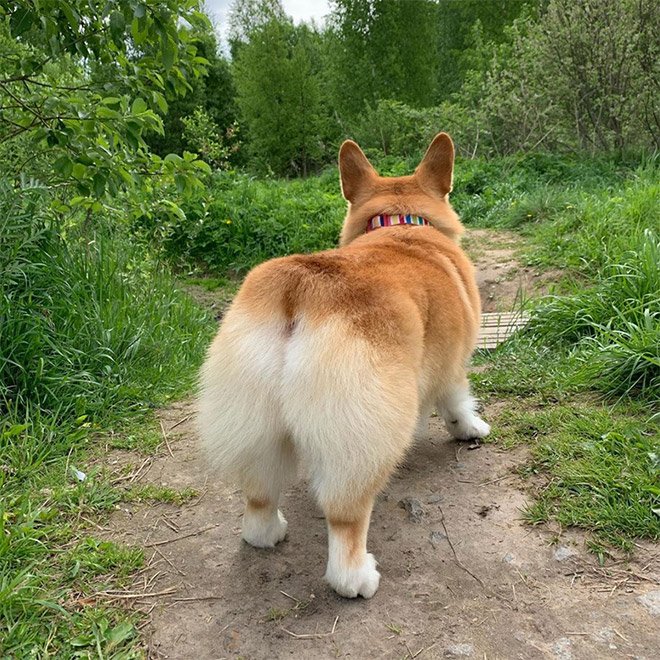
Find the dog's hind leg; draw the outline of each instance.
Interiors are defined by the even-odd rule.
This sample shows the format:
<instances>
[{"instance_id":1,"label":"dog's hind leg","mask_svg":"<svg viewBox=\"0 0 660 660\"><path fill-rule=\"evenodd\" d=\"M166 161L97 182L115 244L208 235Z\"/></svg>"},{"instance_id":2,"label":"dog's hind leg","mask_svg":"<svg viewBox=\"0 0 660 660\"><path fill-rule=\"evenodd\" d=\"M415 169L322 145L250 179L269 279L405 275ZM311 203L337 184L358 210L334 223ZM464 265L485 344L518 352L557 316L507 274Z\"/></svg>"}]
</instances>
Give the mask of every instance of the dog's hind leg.
<instances>
[{"instance_id":1,"label":"dog's hind leg","mask_svg":"<svg viewBox=\"0 0 660 660\"><path fill-rule=\"evenodd\" d=\"M247 501L243 522L243 540L257 547L271 547L283 539L286 533L287 523L278 507L280 491L295 474L296 467L295 454L283 421L277 393L277 383L280 376L284 340L279 327L250 326L235 314L228 320L212 346L202 372L198 420L200 434L211 466L222 479L240 486Z\"/></svg>"},{"instance_id":2,"label":"dog's hind leg","mask_svg":"<svg viewBox=\"0 0 660 660\"><path fill-rule=\"evenodd\" d=\"M418 394L414 368L405 362L405 358L388 345L387 350L355 335L352 327L336 320L311 328L301 327L288 344L283 374L284 414L300 463L327 521L329 540L329 552L326 579L339 594L348 597L372 597L377 590L380 578L375 559L367 551L367 535L374 497L383 486L411 443L418 410Z\"/></svg>"},{"instance_id":3,"label":"dog's hind leg","mask_svg":"<svg viewBox=\"0 0 660 660\"><path fill-rule=\"evenodd\" d=\"M243 517L242 538L248 543L256 547L271 547L284 539L287 529L287 522L278 506L281 489L288 483L295 472L295 458L291 443L285 438L273 437L262 443L260 453L251 464L244 467L239 482L246 500L246 506Z\"/></svg>"},{"instance_id":4,"label":"dog's hind leg","mask_svg":"<svg viewBox=\"0 0 660 660\"><path fill-rule=\"evenodd\" d=\"M442 415L448 432L455 438L461 440L486 437L490 432L490 426L477 414L476 409L477 402L471 394L467 378L463 377L455 384L449 387L447 391L438 399L438 412Z\"/></svg>"}]
</instances>

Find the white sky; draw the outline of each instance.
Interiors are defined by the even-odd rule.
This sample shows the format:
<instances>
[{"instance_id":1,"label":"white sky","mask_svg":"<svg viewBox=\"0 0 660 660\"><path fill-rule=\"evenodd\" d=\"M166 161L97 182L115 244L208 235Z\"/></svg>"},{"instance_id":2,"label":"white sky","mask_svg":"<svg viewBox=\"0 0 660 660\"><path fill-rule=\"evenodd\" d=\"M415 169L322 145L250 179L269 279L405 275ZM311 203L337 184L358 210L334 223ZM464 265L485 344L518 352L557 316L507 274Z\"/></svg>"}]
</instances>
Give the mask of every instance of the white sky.
<instances>
[{"instance_id":1,"label":"white sky","mask_svg":"<svg viewBox=\"0 0 660 660\"><path fill-rule=\"evenodd\" d=\"M282 4L286 13L293 18L294 22L309 21L313 19L317 24L321 24L323 17L329 13L329 0L282 0ZM223 42L226 36L228 12L233 0L205 0L207 11L216 25L221 38Z\"/></svg>"}]
</instances>

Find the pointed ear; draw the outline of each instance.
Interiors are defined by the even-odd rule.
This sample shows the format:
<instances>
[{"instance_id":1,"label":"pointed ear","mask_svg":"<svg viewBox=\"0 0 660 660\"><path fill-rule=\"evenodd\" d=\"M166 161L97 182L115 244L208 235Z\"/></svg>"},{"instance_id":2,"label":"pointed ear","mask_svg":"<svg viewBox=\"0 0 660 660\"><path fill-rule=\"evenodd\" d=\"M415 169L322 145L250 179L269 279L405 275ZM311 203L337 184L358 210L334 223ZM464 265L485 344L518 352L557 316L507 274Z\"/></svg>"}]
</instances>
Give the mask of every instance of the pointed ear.
<instances>
[{"instance_id":1,"label":"pointed ear","mask_svg":"<svg viewBox=\"0 0 660 660\"><path fill-rule=\"evenodd\" d=\"M355 201L377 175L375 171L363 152L357 144L350 140L346 140L341 146L339 153L339 167L342 192L345 199L351 202Z\"/></svg>"},{"instance_id":2,"label":"pointed ear","mask_svg":"<svg viewBox=\"0 0 660 660\"><path fill-rule=\"evenodd\" d=\"M452 185L454 154L454 145L448 134L443 132L436 135L422 160L415 171L416 176L423 187L443 197L451 191Z\"/></svg>"}]
</instances>

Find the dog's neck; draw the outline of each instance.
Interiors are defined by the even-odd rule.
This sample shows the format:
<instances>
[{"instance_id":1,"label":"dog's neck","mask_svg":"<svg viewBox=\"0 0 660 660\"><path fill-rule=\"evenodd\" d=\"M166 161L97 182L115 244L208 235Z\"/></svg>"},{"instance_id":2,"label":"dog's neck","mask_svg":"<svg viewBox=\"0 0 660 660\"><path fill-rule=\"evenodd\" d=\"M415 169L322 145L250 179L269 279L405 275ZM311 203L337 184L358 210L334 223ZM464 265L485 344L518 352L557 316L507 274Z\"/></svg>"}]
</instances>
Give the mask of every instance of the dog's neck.
<instances>
[{"instance_id":1,"label":"dog's neck","mask_svg":"<svg viewBox=\"0 0 660 660\"><path fill-rule=\"evenodd\" d=\"M402 225L415 226L429 226L431 223L426 219L420 216L409 214L380 214L371 218L367 224L366 233L373 231L380 228Z\"/></svg>"}]
</instances>

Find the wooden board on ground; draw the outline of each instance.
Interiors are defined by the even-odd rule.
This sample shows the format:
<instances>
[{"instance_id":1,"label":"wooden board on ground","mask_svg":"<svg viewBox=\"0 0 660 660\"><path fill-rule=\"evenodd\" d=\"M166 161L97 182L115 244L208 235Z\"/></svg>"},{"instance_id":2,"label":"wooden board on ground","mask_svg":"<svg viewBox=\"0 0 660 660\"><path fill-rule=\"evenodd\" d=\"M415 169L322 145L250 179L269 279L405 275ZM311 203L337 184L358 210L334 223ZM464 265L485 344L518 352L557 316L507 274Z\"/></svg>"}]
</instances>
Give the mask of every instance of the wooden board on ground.
<instances>
[{"instance_id":1,"label":"wooden board on ground","mask_svg":"<svg viewBox=\"0 0 660 660\"><path fill-rule=\"evenodd\" d=\"M503 342L515 332L525 326L529 318L528 315L518 311L516 312L499 313L499 312L482 314L482 322L478 340L477 347L483 349L492 349Z\"/></svg>"}]
</instances>

